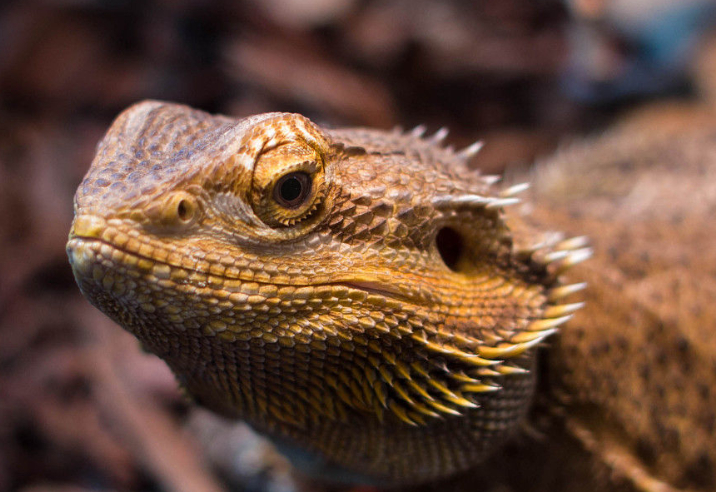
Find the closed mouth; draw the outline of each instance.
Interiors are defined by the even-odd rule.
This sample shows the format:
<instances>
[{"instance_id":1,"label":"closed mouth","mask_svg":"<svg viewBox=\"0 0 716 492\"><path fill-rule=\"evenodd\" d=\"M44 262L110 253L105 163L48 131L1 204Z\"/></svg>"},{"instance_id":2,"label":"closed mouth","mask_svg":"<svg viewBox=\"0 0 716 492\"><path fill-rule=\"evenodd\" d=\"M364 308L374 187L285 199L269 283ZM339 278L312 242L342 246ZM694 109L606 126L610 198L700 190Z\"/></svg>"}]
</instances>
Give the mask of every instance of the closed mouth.
<instances>
[{"instance_id":1,"label":"closed mouth","mask_svg":"<svg viewBox=\"0 0 716 492\"><path fill-rule=\"evenodd\" d=\"M322 286L335 287L344 287L406 303L415 304L416 300L396 285L363 279L359 280L341 279L332 282L308 283L269 282L233 275L218 276L202 270L188 268L184 266L159 260L128 249L122 248L95 235L89 236L78 235L72 232L67 244L67 250L70 261L76 271L85 275L91 276L93 267L100 264L105 268L117 267L123 269L135 269L146 273L150 273L159 278L170 278L172 270L185 272L186 276L196 273L210 277L217 277L225 280L281 287L318 287ZM115 253L121 253L121 257L117 258Z\"/></svg>"},{"instance_id":2,"label":"closed mouth","mask_svg":"<svg viewBox=\"0 0 716 492\"><path fill-rule=\"evenodd\" d=\"M342 285L349 288L362 291L367 293L395 299L405 302L413 302L405 293L394 285L368 281L351 281L349 280L336 283L330 285Z\"/></svg>"}]
</instances>

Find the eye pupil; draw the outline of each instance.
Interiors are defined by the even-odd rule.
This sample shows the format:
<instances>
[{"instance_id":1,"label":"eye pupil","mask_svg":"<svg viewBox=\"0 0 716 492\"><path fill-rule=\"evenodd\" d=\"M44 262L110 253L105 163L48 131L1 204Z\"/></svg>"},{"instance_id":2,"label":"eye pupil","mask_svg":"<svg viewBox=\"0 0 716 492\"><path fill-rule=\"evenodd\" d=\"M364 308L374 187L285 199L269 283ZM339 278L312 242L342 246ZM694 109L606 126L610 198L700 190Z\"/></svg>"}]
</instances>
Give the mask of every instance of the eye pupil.
<instances>
[{"instance_id":1,"label":"eye pupil","mask_svg":"<svg viewBox=\"0 0 716 492\"><path fill-rule=\"evenodd\" d=\"M301 172L296 172L285 175L279 180L274 189L274 196L277 202L282 206L289 208L295 208L301 205L309 195L311 188L311 179L308 174Z\"/></svg>"},{"instance_id":2,"label":"eye pupil","mask_svg":"<svg viewBox=\"0 0 716 492\"><path fill-rule=\"evenodd\" d=\"M296 200L301 195L303 186L301 182L298 178L294 177L290 177L283 182L281 186L281 197L285 200L289 202Z\"/></svg>"}]
</instances>

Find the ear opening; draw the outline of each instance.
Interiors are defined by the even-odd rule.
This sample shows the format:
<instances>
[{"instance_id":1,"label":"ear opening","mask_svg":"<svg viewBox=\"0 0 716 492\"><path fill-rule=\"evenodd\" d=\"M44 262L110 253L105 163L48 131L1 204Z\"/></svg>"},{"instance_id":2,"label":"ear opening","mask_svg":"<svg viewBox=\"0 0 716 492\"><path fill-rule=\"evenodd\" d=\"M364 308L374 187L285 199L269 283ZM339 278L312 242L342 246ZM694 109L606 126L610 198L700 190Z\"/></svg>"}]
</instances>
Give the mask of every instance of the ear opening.
<instances>
[{"instance_id":1,"label":"ear opening","mask_svg":"<svg viewBox=\"0 0 716 492\"><path fill-rule=\"evenodd\" d=\"M443 227L437 232L435 240L437 249L445 265L451 270L456 272L459 271L459 264L465 253L465 249L464 240L460 232L451 227Z\"/></svg>"}]
</instances>

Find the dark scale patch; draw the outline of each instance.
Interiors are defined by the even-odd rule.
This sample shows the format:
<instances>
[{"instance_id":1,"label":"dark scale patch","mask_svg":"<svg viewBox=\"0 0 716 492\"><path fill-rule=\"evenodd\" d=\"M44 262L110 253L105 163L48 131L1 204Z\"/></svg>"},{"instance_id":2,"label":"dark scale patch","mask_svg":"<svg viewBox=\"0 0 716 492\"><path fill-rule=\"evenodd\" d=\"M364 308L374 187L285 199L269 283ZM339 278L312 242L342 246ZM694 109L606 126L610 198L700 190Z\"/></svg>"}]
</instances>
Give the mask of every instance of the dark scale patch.
<instances>
[{"instance_id":1,"label":"dark scale patch","mask_svg":"<svg viewBox=\"0 0 716 492\"><path fill-rule=\"evenodd\" d=\"M619 387L616 383L616 381L610 380L609 385L607 389L608 395L610 398L614 399L618 398L621 392Z\"/></svg>"},{"instance_id":2,"label":"dark scale patch","mask_svg":"<svg viewBox=\"0 0 716 492\"><path fill-rule=\"evenodd\" d=\"M380 223L374 224L370 230L372 237L383 237L388 231L388 226L387 221L383 220Z\"/></svg>"},{"instance_id":3,"label":"dark scale patch","mask_svg":"<svg viewBox=\"0 0 716 492\"><path fill-rule=\"evenodd\" d=\"M691 352L690 341L682 336L678 336L676 343L676 347L679 354L683 357L690 356Z\"/></svg>"},{"instance_id":4,"label":"dark scale patch","mask_svg":"<svg viewBox=\"0 0 716 492\"><path fill-rule=\"evenodd\" d=\"M706 432L712 435L716 429L716 415L715 410L711 410L702 418L704 428Z\"/></svg>"},{"instance_id":5,"label":"dark scale patch","mask_svg":"<svg viewBox=\"0 0 716 492\"><path fill-rule=\"evenodd\" d=\"M654 445L654 443L640 436L636 443L635 450L639 459L648 467L652 467L656 464L657 454Z\"/></svg>"},{"instance_id":6,"label":"dark scale patch","mask_svg":"<svg viewBox=\"0 0 716 492\"><path fill-rule=\"evenodd\" d=\"M629 347L629 342L626 337L622 336L617 336L615 340L616 345L619 352L621 353L625 353Z\"/></svg>"},{"instance_id":7,"label":"dark scale patch","mask_svg":"<svg viewBox=\"0 0 716 492\"><path fill-rule=\"evenodd\" d=\"M662 348L660 347L655 350L657 350L656 357L656 361L657 365L661 368L665 368L669 361L669 354Z\"/></svg>"},{"instance_id":8,"label":"dark scale patch","mask_svg":"<svg viewBox=\"0 0 716 492\"><path fill-rule=\"evenodd\" d=\"M590 357L598 358L602 358L608 356L611 350L611 344L607 341L601 341L603 342L595 343L589 347Z\"/></svg>"},{"instance_id":9,"label":"dark scale patch","mask_svg":"<svg viewBox=\"0 0 716 492\"><path fill-rule=\"evenodd\" d=\"M697 387L697 391L699 395L699 398L704 401L704 403L708 401L710 398L710 393L711 389L709 385L705 383L699 383Z\"/></svg>"},{"instance_id":10,"label":"dark scale patch","mask_svg":"<svg viewBox=\"0 0 716 492\"><path fill-rule=\"evenodd\" d=\"M414 208L409 208L401 210L397 215L396 218L403 223L409 226L413 224L419 223L421 219L419 219Z\"/></svg>"},{"instance_id":11,"label":"dark scale patch","mask_svg":"<svg viewBox=\"0 0 716 492\"><path fill-rule=\"evenodd\" d=\"M647 361L646 361L641 364L639 372L640 376L644 381L643 382L645 385L651 378L651 364Z\"/></svg>"},{"instance_id":12,"label":"dark scale patch","mask_svg":"<svg viewBox=\"0 0 716 492\"><path fill-rule=\"evenodd\" d=\"M698 458L687 465L682 479L685 483L704 490L713 490L716 486L714 463L708 452L704 450L699 454Z\"/></svg>"},{"instance_id":13,"label":"dark scale patch","mask_svg":"<svg viewBox=\"0 0 716 492\"><path fill-rule=\"evenodd\" d=\"M615 246L611 246L607 251L609 256L612 261L616 262L619 258L620 255L619 248Z\"/></svg>"},{"instance_id":14,"label":"dark scale patch","mask_svg":"<svg viewBox=\"0 0 716 492\"><path fill-rule=\"evenodd\" d=\"M667 448L670 448L673 452L678 453L681 448L681 438L680 434L678 430L674 428L666 428L664 438L665 436L664 442Z\"/></svg>"},{"instance_id":15,"label":"dark scale patch","mask_svg":"<svg viewBox=\"0 0 716 492\"><path fill-rule=\"evenodd\" d=\"M657 304L662 304L664 301L664 297L662 293L658 291L652 293L650 297L652 301Z\"/></svg>"},{"instance_id":16,"label":"dark scale patch","mask_svg":"<svg viewBox=\"0 0 716 492\"><path fill-rule=\"evenodd\" d=\"M681 367L684 372L688 374L692 372L694 364L693 355L693 351L691 350L691 346L688 340L680 336L675 343L675 353L678 360L676 361Z\"/></svg>"},{"instance_id":17,"label":"dark scale patch","mask_svg":"<svg viewBox=\"0 0 716 492\"><path fill-rule=\"evenodd\" d=\"M372 211L375 215L382 217L389 217L393 212L393 204L386 202L379 202L373 206Z\"/></svg>"},{"instance_id":18,"label":"dark scale patch","mask_svg":"<svg viewBox=\"0 0 716 492\"><path fill-rule=\"evenodd\" d=\"M677 212L671 217L670 221L673 226L677 226L681 224L684 220L685 215L683 213L679 213ZM688 261L685 263L688 264Z\"/></svg>"}]
</instances>

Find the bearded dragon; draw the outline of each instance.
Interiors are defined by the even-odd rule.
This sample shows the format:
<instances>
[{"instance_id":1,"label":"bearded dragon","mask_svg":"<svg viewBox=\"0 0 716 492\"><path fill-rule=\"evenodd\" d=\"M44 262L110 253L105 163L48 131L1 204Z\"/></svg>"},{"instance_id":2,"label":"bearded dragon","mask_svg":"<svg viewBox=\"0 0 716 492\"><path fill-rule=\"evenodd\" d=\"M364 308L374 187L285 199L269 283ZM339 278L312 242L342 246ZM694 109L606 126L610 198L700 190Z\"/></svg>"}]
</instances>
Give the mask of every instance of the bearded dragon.
<instances>
[{"instance_id":1,"label":"bearded dragon","mask_svg":"<svg viewBox=\"0 0 716 492\"><path fill-rule=\"evenodd\" d=\"M82 294L169 365L184 388L197 402L225 416L241 419L283 446L319 457L354 481L390 486L423 483L468 470L492 456L526 423L537 387L589 460L611 471L605 475L644 490L707 490L716 485L714 423L716 404L716 345L709 335L713 325L714 225L706 219L716 208L713 126L674 146L673 134L636 139L628 131L564 151L551 162L537 166L528 202L518 203L526 185L499 185L497 178L468 169L479 143L458 151L443 145L444 131L425 138L422 130L325 129L298 114L272 113L237 119L212 115L180 105L148 101L129 108L114 121L75 197L75 217L66 250ZM546 362L537 366L538 347L547 344ZM567 280L571 267L590 257L595 255Z\"/></svg>"}]
</instances>

